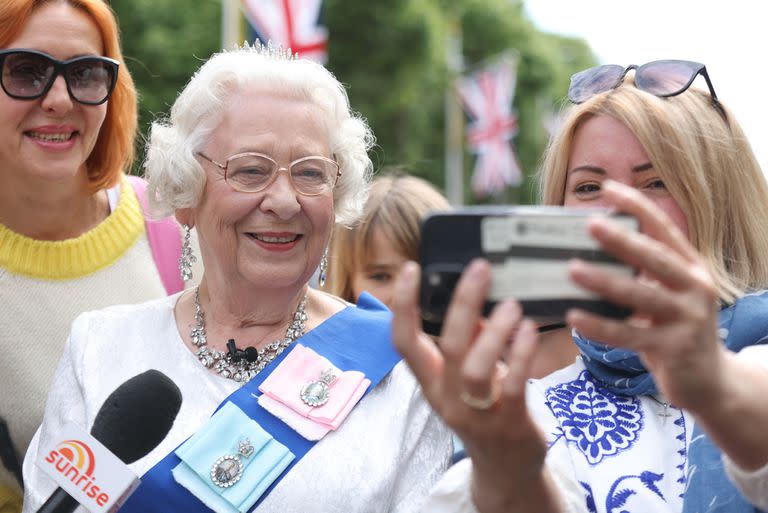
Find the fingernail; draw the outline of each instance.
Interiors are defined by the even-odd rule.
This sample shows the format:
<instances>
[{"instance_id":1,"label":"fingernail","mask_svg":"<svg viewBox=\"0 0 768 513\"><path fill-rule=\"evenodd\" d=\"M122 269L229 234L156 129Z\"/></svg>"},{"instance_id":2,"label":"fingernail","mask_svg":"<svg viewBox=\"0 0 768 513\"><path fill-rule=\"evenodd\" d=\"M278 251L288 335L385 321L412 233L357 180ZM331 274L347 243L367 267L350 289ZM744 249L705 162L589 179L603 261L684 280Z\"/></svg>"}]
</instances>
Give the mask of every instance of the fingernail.
<instances>
[{"instance_id":1,"label":"fingernail","mask_svg":"<svg viewBox=\"0 0 768 513\"><path fill-rule=\"evenodd\" d=\"M579 323L583 316L579 310L575 309L571 309L566 312L565 319L567 325L571 326Z\"/></svg>"},{"instance_id":2,"label":"fingernail","mask_svg":"<svg viewBox=\"0 0 768 513\"><path fill-rule=\"evenodd\" d=\"M573 275L577 275L583 273L585 269L585 262L579 259L571 259L568 263L568 268L569 272Z\"/></svg>"},{"instance_id":3,"label":"fingernail","mask_svg":"<svg viewBox=\"0 0 768 513\"><path fill-rule=\"evenodd\" d=\"M408 286L412 285L418 272L418 264L412 261L408 261L403 264L400 275L401 275L402 284L403 283Z\"/></svg>"},{"instance_id":4,"label":"fingernail","mask_svg":"<svg viewBox=\"0 0 768 513\"><path fill-rule=\"evenodd\" d=\"M477 275L481 273L485 265L485 261L479 258L475 258L477 259L472 260L466 270L466 274L473 278L477 277Z\"/></svg>"},{"instance_id":5,"label":"fingernail","mask_svg":"<svg viewBox=\"0 0 768 513\"><path fill-rule=\"evenodd\" d=\"M501 309L502 311L501 313L508 317L512 316L517 314L519 307L517 302L513 299L504 299L498 304L497 308Z\"/></svg>"},{"instance_id":6,"label":"fingernail","mask_svg":"<svg viewBox=\"0 0 768 513\"><path fill-rule=\"evenodd\" d=\"M528 318L524 318L521 322L519 329L521 333L522 332L530 333L535 334L536 332L536 326L535 322Z\"/></svg>"},{"instance_id":7,"label":"fingernail","mask_svg":"<svg viewBox=\"0 0 768 513\"><path fill-rule=\"evenodd\" d=\"M588 221L588 226L590 234L594 237L601 234L615 234L622 231L620 226L609 217L603 216L595 216Z\"/></svg>"}]
</instances>

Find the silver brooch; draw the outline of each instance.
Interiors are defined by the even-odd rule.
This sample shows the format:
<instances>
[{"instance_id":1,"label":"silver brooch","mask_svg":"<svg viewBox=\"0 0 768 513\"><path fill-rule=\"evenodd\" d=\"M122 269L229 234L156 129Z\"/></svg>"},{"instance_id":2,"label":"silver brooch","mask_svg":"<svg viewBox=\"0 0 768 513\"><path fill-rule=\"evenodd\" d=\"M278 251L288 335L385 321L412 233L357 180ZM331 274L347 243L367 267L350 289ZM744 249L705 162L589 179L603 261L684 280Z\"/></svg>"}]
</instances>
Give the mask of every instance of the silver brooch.
<instances>
[{"instance_id":1,"label":"silver brooch","mask_svg":"<svg viewBox=\"0 0 768 513\"><path fill-rule=\"evenodd\" d=\"M212 482L216 485L223 488L227 488L232 486L238 482L242 476L244 468L242 458L249 458L254 452L254 448L249 439L246 438L238 443L238 453L235 455L225 455L217 459L213 465L210 474Z\"/></svg>"},{"instance_id":2,"label":"silver brooch","mask_svg":"<svg viewBox=\"0 0 768 513\"><path fill-rule=\"evenodd\" d=\"M317 407L321 406L327 402L330 395L330 388L337 378L332 369L327 369L323 371L318 379L307 383L301 388L300 397L304 403L311 407Z\"/></svg>"}]
</instances>

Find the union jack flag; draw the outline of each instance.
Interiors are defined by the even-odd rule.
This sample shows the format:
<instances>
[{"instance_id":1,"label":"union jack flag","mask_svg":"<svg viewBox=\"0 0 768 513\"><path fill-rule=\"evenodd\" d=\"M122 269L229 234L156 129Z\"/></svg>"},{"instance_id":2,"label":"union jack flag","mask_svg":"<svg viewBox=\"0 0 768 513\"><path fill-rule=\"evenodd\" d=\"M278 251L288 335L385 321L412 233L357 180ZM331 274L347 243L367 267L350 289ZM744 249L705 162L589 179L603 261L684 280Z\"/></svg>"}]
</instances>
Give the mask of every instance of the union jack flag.
<instances>
[{"instance_id":1,"label":"union jack flag","mask_svg":"<svg viewBox=\"0 0 768 513\"><path fill-rule=\"evenodd\" d=\"M322 0L242 0L245 15L260 41L265 44L270 40L275 44L291 49L293 53L298 53L299 57L313 60L325 64L327 56L327 28L319 24Z\"/></svg>"},{"instance_id":2,"label":"union jack flag","mask_svg":"<svg viewBox=\"0 0 768 513\"><path fill-rule=\"evenodd\" d=\"M472 75L464 77L459 81L459 94L467 113L471 120L467 130L468 143L473 153L478 154L472 180L473 189L477 195L484 196L504 190L508 186L519 185L522 180L521 168L511 145L511 140L518 132L518 124L517 117L511 108L516 82L515 61L511 59L500 59Z\"/></svg>"}]
</instances>

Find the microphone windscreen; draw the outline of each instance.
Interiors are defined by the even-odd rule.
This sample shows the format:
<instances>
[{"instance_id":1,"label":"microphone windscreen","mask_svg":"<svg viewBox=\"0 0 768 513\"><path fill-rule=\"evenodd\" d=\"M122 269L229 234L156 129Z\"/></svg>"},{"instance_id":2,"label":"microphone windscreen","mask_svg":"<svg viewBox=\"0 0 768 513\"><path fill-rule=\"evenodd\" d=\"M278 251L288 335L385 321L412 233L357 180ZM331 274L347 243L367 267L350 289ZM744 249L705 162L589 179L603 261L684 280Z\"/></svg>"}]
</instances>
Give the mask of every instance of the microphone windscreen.
<instances>
[{"instance_id":1,"label":"microphone windscreen","mask_svg":"<svg viewBox=\"0 0 768 513\"><path fill-rule=\"evenodd\" d=\"M153 369L135 376L122 384L108 396L98 412L91 430L91 434L122 461L129 464L145 456L163 440L171 428L180 408L182 400L181 392L174 382L164 374Z\"/></svg>"}]
</instances>

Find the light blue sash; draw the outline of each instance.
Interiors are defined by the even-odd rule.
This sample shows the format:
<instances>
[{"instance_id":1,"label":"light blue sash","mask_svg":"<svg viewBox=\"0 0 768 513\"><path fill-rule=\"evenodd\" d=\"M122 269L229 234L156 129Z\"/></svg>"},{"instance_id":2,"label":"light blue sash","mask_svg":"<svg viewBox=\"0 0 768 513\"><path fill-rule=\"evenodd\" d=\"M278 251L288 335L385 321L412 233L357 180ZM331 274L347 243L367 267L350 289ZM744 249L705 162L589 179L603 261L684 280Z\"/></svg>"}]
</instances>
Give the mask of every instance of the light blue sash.
<instances>
[{"instance_id":1,"label":"light blue sash","mask_svg":"<svg viewBox=\"0 0 768 513\"><path fill-rule=\"evenodd\" d=\"M335 315L299 339L302 344L323 356L342 371L355 370L362 371L371 382L366 394L376 386L401 359L391 343L390 320L392 315L383 304L365 292L359 299L357 307L349 307ZM141 484L122 507L120 513L210 512L209 508L175 481L171 472L181 461L174 450L141 477ZM295 457L282 473L266 490L252 509L256 509L260 503L301 458L313 447L316 442L305 439L279 419L262 408L254 396L260 395L259 386L293 349L295 344L287 349L254 378L223 401L216 410L228 403L236 405L279 443L288 448Z\"/></svg>"}]
</instances>

